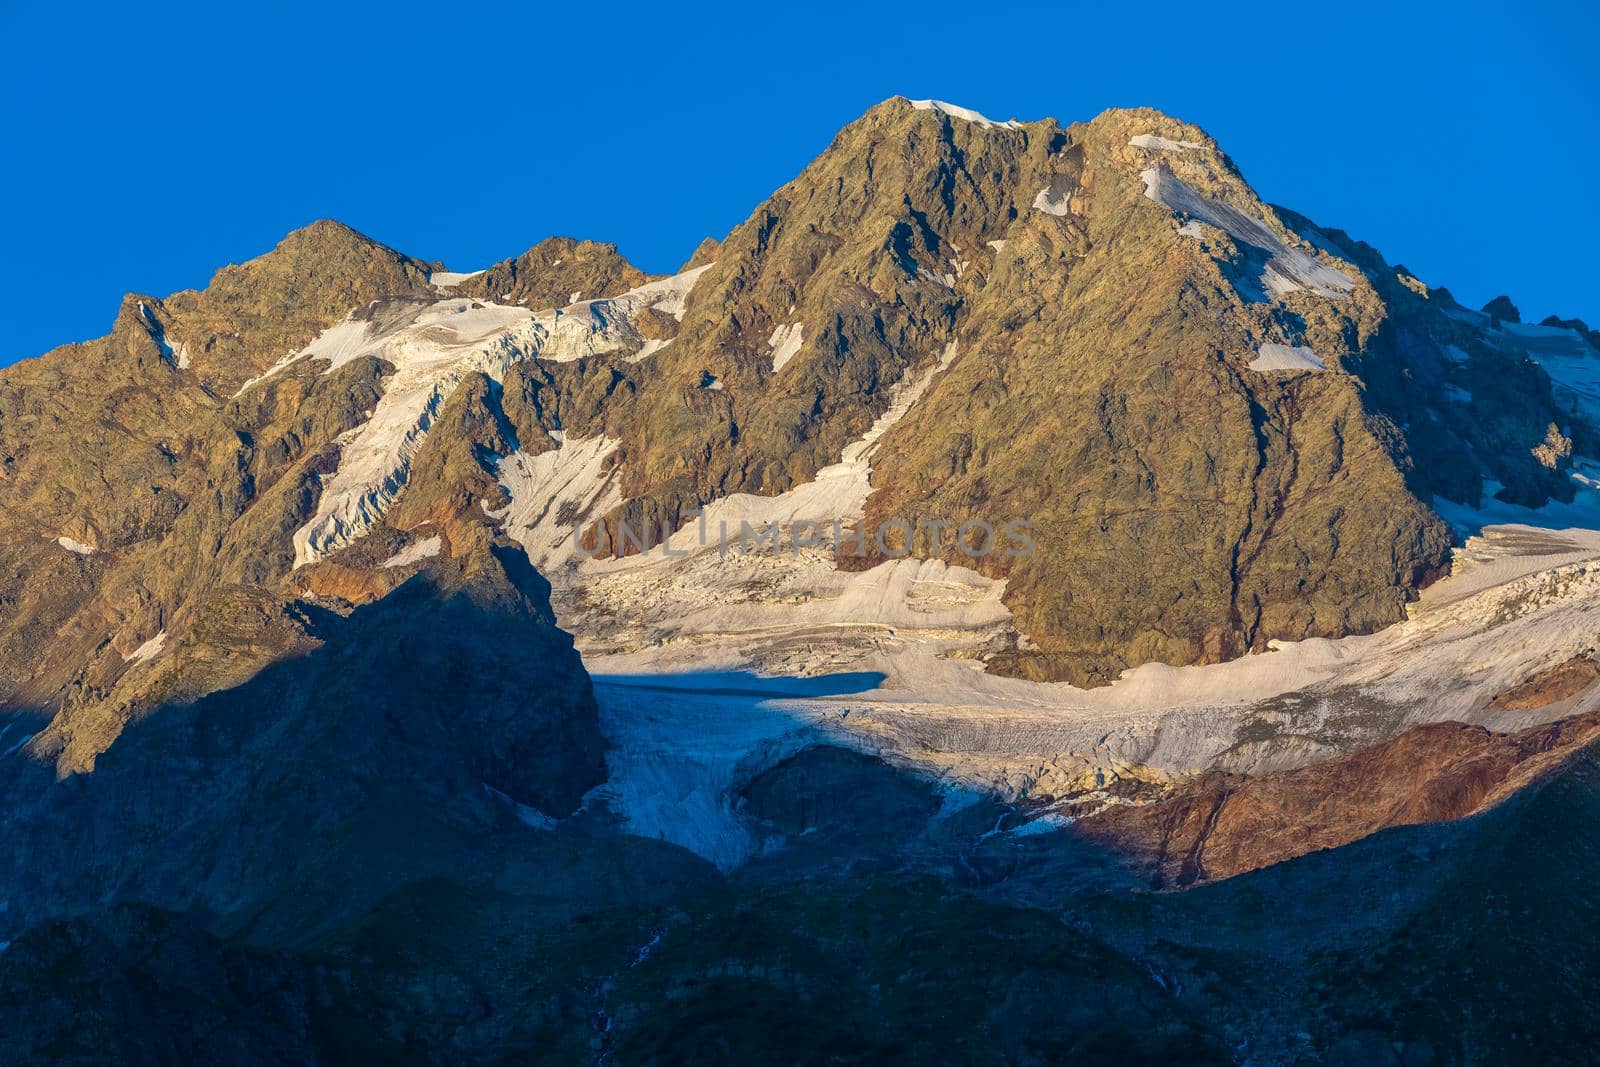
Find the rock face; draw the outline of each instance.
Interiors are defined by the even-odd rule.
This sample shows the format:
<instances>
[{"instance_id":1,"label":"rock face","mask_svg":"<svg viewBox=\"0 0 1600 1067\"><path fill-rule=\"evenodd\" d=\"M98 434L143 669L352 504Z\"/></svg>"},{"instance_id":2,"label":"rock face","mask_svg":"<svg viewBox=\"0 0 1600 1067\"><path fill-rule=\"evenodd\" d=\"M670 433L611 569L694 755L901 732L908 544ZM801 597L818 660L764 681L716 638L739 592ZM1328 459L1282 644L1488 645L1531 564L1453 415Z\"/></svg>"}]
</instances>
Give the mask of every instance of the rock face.
<instances>
[{"instance_id":1,"label":"rock face","mask_svg":"<svg viewBox=\"0 0 1600 1067\"><path fill-rule=\"evenodd\" d=\"M1477 505L1487 477L1514 503L1571 498L1570 455L1550 435L1590 433L1510 334L1387 264L1368 247L1262 203L1205 133L1150 111L1111 112L1085 125L979 123L951 112L891 99L845 129L825 152L723 241L691 292L676 336L642 363L601 360L566 368L542 389L575 435L616 438L623 496L600 543L620 549L619 522L656 538L696 508L734 492L774 495L811 478L888 407L890 389L957 355L877 452L867 527L948 522L936 545L924 528L912 550L972 566L955 539L961 522L1029 520L1037 548L1023 559L996 552L975 565L1006 582L1006 601L1029 645L990 661L994 670L1098 685L1139 661L1210 662L1264 648L1269 640L1366 632L1397 620L1414 591L1443 570L1450 534L1427 504L1434 494ZM1288 364L1264 359L1271 350L1307 354Z\"/></svg>"},{"instance_id":2,"label":"rock face","mask_svg":"<svg viewBox=\"0 0 1600 1067\"><path fill-rule=\"evenodd\" d=\"M223 268L206 291L178 293L165 300L129 295L109 336L17 364L0 373L0 535L6 562L0 589L0 704L47 708L64 697L80 700L110 687L124 656L158 633L190 589L217 581L263 581L277 573L285 560L272 537L314 498L317 473L332 465L337 435L355 425L381 392L379 367L370 361L341 375L286 377L229 401L239 386L370 298L425 286L426 267L330 221L291 234L275 251L242 266ZM64 557L59 537L93 550Z\"/></svg>"},{"instance_id":3,"label":"rock face","mask_svg":"<svg viewBox=\"0 0 1600 1067\"><path fill-rule=\"evenodd\" d=\"M1283 774L1248 778L1217 773L1181 790L1176 796L1147 805L1107 808L1074 824L1079 833L1126 856L1135 870L1159 887L1181 887L1263 868L1314 851L1337 848L1387 828L1462 819L1486 809L1582 753L1592 756L1600 734L1600 713L1592 713L1506 735L1452 722L1420 726L1382 745Z\"/></svg>"},{"instance_id":4,"label":"rock face","mask_svg":"<svg viewBox=\"0 0 1600 1067\"><path fill-rule=\"evenodd\" d=\"M879 403L879 388L957 342L960 355L880 448L868 523L1030 519L1038 548L1022 560L994 553L979 568L1008 580L1007 602L1034 648L994 661L1003 671L1095 684L1140 661L1208 662L1264 647L1267 640L1364 632L1400 618L1407 596L1441 570L1449 535L1424 502L1431 491L1477 493L1477 479L1452 484L1461 457L1475 454L1439 392L1460 327L1376 258L1263 205L1204 133L1148 111L1111 112L1088 124L999 126L891 100L845 130L827 152L725 242L717 265L698 285L673 359L710 364L739 435L726 465L652 475L649 454L675 461L680 452L643 439L645 493L663 494L666 511L728 489L773 493L833 453L837 425L858 433ZM1564 491L1529 456L1559 412L1546 400L1538 415L1517 418L1506 447L1477 460L1521 494ZM1274 343L1301 346L1336 372L1323 374L1252 370L1257 352ZM768 376L765 341L789 316L806 340L752 404L748 394ZM966 563L949 528L939 546L919 537L916 551ZM1405 425L1436 455L1452 454L1457 462L1419 467ZM717 456L718 443L679 439L680 447Z\"/></svg>"},{"instance_id":5,"label":"rock face","mask_svg":"<svg viewBox=\"0 0 1600 1067\"><path fill-rule=\"evenodd\" d=\"M1008 579L1008 602L1036 647L1003 660L1001 666L1030 677L1104 683L1138 661L1209 662L1263 647L1266 639L1364 632L1400 618L1407 595L1441 568L1449 535L1405 484L1412 461L1400 436L1350 373L1259 371L1250 366L1257 350L1276 342L1304 346L1335 367L1361 354L1334 338L1370 336L1383 312L1357 268L1331 265L1258 202L1204 134L1149 113L1116 113L1066 131L1036 183L1062 192L1063 211L1030 210L984 237L961 328L961 356L915 412L892 432L869 516L878 521L1028 517L1039 544L1025 559L994 556L983 569ZM1269 296L1247 274L1267 243L1289 249L1339 287L1315 291L1285 278ZM1187 233L1151 194L1152 174L1183 190L1189 218L1246 219L1253 246L1205 221ZM1150 150L1131 142L1152 129L1181 135L1196 148Z\"/></svg>"},{"instance_id":6,"label":"rock face","mask_svg":"<svg viewBox=\"0 0 1600 1067\"><path fill-rule=\"evenodd\" d=\"M17 861L1 879L11 921L23 922L127 897L238 922L286 889L295 871L339 855L339 842L364 822L438 811L462 834L501 818L512 804L559 819L605 776L594 696L570 637L556 628L544 581L477 506L495 486L474 449L504 445L482 407L483 381L471 381L435 414L441 432L411 457L426 484L360 545L295 574L292 533L314 513L322 480L340 465L342 435L361 423L385 392L387 365L373 357L357 358L324 375L318 365L292 366L230 394L368 300L425 291L427 269L334 223L316 223L255 262L220 272L210 289L157 301L129 298L110 338L60 350L0 373L0 442L9 462L0 487L0 710L0 790L9 813L3 836ZM358 893L380 893L388 877L381 864L347 874Z\"/></svg>"},{"instance_id":7,"label":"rock face","mask_svg":"<svg viewBox=\"0 0 1600 1067\"><path fill-rule=\"evenodd\" d=\"M257 590L235 587L212 592L190 631L150 662L147 702L130 721L106 721L107 709L90 705L60 714L37 734L27 751L76 768L88 736L100 751L83 773L57 784L51 763L11 758L5 771L6 846L15 860L2 880L12 922L76 912L109 898L136 899L183 911L198 909L231 926L245 921L316 870L343 883L353 902L385 892L399 862L355 829L391 821L397 830L426 812L463 834L478 832L517 806L546 818L566 817L605 775L592 690L568 638L553 626L544 585L519 554L505 549L437 563L372 604L338 613L303 602L285 608ZM245 681L221 688L219 676L243 673L250 662L258 665Z\"/></svg>"},{"instance_id":8,"label":"rock face","mask_svg":"<svg viewBox=\"0 0 1600 1067\"><path fill-rule=\"evenodd\" d=\"M1593 685L1600 676L1600 664L1591 653L1562 662L1495 696L1490 703L1491 708L1518 711L1540 708L1575 696Z\"/></svg>"}]
</instances>

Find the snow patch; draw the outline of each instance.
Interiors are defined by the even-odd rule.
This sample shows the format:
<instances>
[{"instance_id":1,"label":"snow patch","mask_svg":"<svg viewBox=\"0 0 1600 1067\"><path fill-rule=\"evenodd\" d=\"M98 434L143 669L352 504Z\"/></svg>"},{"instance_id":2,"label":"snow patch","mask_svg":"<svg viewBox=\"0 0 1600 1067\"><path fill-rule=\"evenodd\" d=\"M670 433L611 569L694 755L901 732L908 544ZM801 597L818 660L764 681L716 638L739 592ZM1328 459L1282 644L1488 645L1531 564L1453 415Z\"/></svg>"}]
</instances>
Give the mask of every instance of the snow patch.
<instances>
[{"instance_id":1,"label":"snow patch","mask_svg":"<svg viewBox=\"0 0 1600 1067\"><path fill-rule=\"evenodd\" d=\"M187 369L191 364L191 355L187 345L181 342L174 344L168 339L164 326L145 303L140 301L138 308L165 360L179 369Z\"/></svg>"},{"instance_id":2,"label":"snow patch","mask_svg":"<svg viewBox=\"0 0 1600 1067\"><path fill-rule=\"evenodd\" d=\"M385 568L391 568L409 566L439 555L442 548L442 536L434 535L414 543L392 556L381 565Z\"/></svg>"},{"instance_id":3,"label":"snow patch","mask_svg":"<svg viewBox=\"0 0 1600 1067\"><path fill-rule=\"evenodd\" d=\"M912 107L919 110L932 110L988 128L1021 129L1023 124L1014 119L1003 122L996 122L974 110L965 108L942 101L930 99L910 101Z\"/></svg>"},{"instance_id":4,"label":"snow patch","mask_svg":"<svg viewBox=\"0 0 1600 1067\"><path fill-rule=\"evenodd\" d=\"M632 300L642 307L649 307L673 316L679 323L683 320L688 298L698 280L715 263L709 263L667 278L647 283L625 294L619 300Z\"/></svg>"},{"instance_id":5,"label":"snow patch","mask_svg":"<svg viewBox=\"0 0 1600 1067\"><path fill-rule=\"evenodd\" d=\"M1575 407L1590 418L1600 420L1600 352L1596 352L1582 335L1571 329L1505 322L1488 339L1498 347L1521 352L1540 366L1551 379L1556 399L1565 405Z\"/></svg>"},{"instance_id":6,"label":"snow patch","mask_svg":"<svg viewBox=\"0 0 1600 1067\"><path fill-rule=\"evenodd\" d=\"M61 536L56 539L58 545L70 552L85 556L91 555L96 552L95 547L65 536Z\"/></svg>"},{"instance_id":7,"label":"snow patch","mask_svg":"<svg viewBox=\"0 0 1600 1067\"><path fill-rule=\"evenodd\" d=\"M1310 347L1268 343L1260 346L1257 356L1248 364L1248 368L1255 371L1321 372L1327 369L1325 362Z\"/></svg>"},{"instance_id":8,"label":"snow patch","mask_svg":"<svg viewBox=\"0 0 1600 1067\"><path fill-rule=\"evenodd\" d=\"M1435 497L1433 507L1460 537L1471 537L1490 527L1510 525L1559 530L1600 530L1600 463L1580 456L1569 475L1576 488L1571 502L1549 501L1539 508L1529 508L1497 499L1496 495L1504 486L1492 479L1485 479L1481 488L1480 505L1476 508Z\"/></svg>"},{"instance_id":9,"label":"snow patch","mask_svg":"<svg viewBox=\"0 0 1600 1067\"><path fill-rule=\"evenodd\" d=\"M1074 821L1072 817L1056 812L1048 812L1018 826L1010 831L1010 837L1026 837L1061 830L1070 826Z\"/></svg>"},{"instance_id":10,"label":"snow patch","mask_svg":"<svg viewBox=\"0 0 1600 1067\"><path fill-rule=\"evenodd\" d=\"M1582 356L1593 354L1593 350L1582 335L1570 328L1522 323L1500 322L1500 332L1513 338L1515 343L1530 350L1548 354Z\"/></svg>"},{"instance_id":11,"label":"snow patch","mask_svg":"<svg viewBox=\"0 0 1600 1067\"><path fill-rule=\"evenodd\" d=\"M484 270L463 273L442 271L430 273L428 280L436 289L447 290L484 273Z\"/></svg>"},{"instance_id":12,"label":"snow patch","mask_svg":"<svg viewBox=\"0 0 1600 1067\"><path fill-rule=\"evenodd\" d=\"M155 636L142 644L132 652L123 657L126 663L136 664L146 662L154 658L163 651L167 637L167 633L164 629Z\"/></svg>"},{"instance_id":13,"label":"snow patch","mask_svg":"<svg viewBox=\"0 0 1600 1067\"><path fill-rule=\"evenodd\" d=\"M1033 208L1047 214L1060 217L1071 214L1070 203L1072 184L1070 178L1058 176L1051 179L1050 183L1037 193L1032 203Z\"/></svg>"},{"instance_id":14,"label":"snow patch","mask_svg":"<svg viewBox=\"0 0 1600 1067\"><path fill-rule=\"evenodd\" d=\"M1132 137L1129 143L1132 146L1148 149L1164 151L1180 151L1188 149L1200 149L1205 146L1197 142L1174 140L1151 134L1142 134Z\"/></svg>"},{"instance_id":15,"label":"snow patch","mask_svg":"<svg viewBox=\"0 0 1600 1067\"><path fill-rule=\"evenodd\" d=\"M997 252L1002 252L1006 246L1007 242L1003 239L987 241L987 246Z\"/></svg>"},{"instance_id":16,"label":"snow patch","mask_svg":"<svg viewBox=\"0 0 1600 1067\"><path fill-rule=\"evenodd\" d=\"M371 335L372 323L347 318L326 330L300 352L291 357L292 360L311 359L321 359L329 362L323 373L329 373L372 351L375 345Z\"/></svg>"},{"instance_id":17,"label":"snow patch","mask_svg":"<svg viewBox=\"0 0 1600 1067\"><path fill-rule=\"evenodd\" d=\"M1450 303L1445 303L1440 306L1446 316L1457 321L1473 325L1486 327L1491 325L1493 321L1490 316L1483 312Z\"/></svg>"},{"instance_id":18,"label":"snow patch","mask_svg":"<svg viewBox=\"0 0 1600 1067\"><path fill-rule=\"evenodd\" d=\"M517 802L507 794L483 782L483 787L486 793L510 807L520 822L536 830L547 831L555 829L559 824L560 820L545 814L534 807Z\"/></svg>"},{"instance_id":19,"label":"snow patch","mask_svg":"<svg viewBox=\"0 0 1600 1067\"><path fill-rule=\"evenodd\" d=\"M798 322L776 327L768 341L773 353L772 369L774 373L780 371L785 364L797 354L803 343L803 324Z\"/></svg>"},{"instance_id":20,"label":"snow patch","mask_svg":"<svg viewBox=\"0 0 1600 1067\"><path fill-rule=\"evenodd\" d=\"M1223 230L1236 240L1266 252L1269 257L1260 279L1263 289L1274 295L1283 295L1303 288L1327 297L1342 296L1354 288L1355 282L1342 272L1324 264L1299 249L1290 247L1262 221L1230 205L1204 197L1176 177L1164 164L1140 172L1147 198L1169 209ZM1188 236L1202 236L1186 225L1179 231Z\"/></svg>"}]
</instances>

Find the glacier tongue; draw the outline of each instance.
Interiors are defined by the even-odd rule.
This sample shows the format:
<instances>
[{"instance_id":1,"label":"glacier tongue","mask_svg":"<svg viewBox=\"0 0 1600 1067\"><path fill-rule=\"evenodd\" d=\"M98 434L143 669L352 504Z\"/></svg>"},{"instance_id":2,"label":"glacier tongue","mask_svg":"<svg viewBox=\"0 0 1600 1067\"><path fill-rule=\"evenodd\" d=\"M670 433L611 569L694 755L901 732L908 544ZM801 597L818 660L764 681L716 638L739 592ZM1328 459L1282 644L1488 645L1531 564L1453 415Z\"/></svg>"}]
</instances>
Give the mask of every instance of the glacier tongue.
<instances>
[{"instance_id":1,"label":"glacier tongue","mask_svg":"<svg viewBox=\"0 0 1600 1067\"><path fill-rule=\"evenodd\" d=\"M1091 690L987 675L976 661L954 657L953 635L887 627L824 627L798 614L773 614L766 628L645 644L625 653L586 648L585 663L596 677L608 738L636 755L619 764L612 788L626 794L621 807L644 827L729 863L749 845L732 814L714 803L730 782L724 766L758 769L774 760L772 749L805 735L862 748L953 783L1007 797L1071 794L1109 776L1183 779L1216 767L1250 774L1285 769L1389 739L1412 725L1452 720L1511 730L1596 708L1600 694L1588 693L1577 705L1513 712L1490 707L1492 696L1587 649L1600 612L1600 533L1496 526L1467 543L1455 574L1426 590L1406 621L1369 636L1272 643L1272 650L1205 667L1145 664L1109 686ZM639 689L701 686L672 709L641 699ZM708 700L735 702L718 678L753 678L737 707L703 713ZM878 678L869 688L826 689L830 682ZM810 680L819 691L782 694L784 686Z\"/></svg>"},{"instance_id":2,"label":"glacier tongue","mask_svg":"<svg viewBox=\"0 0 1600 1067\"><path fill-rule=\"evenodd\" d=\"M482 372L498 382L514 362L539 355L550 333L549 325L523 309L450 302L431 305L395 334L370 340L361 348L386 359L396 367L370 419L345 441L338 469L321 494L316 513L294 536L297 568L353 542L375 524L408 481L412 460L447 399L470 373ZM307 352L316 356L317 342Z\"/></svg>"},{"instance_id":3,"label":"glacier tongue","mask_svg":"<svg viewBox=\"0 0 1600 1067\"><path fill-rule=\"evenodd\" d=\"M617 469L606 469L619 443L603 436L587 439L571 439L562 434L557 448L533 455L520 451L501 459L497 477L510 496L510 504L490 515L504 522L506 535L522 545L531 562L542 570L573 552L572 538L577 525L596 519L623 502Z\"/></svg>"},{"instance_id":4,"label":"glacier tongue","mask_svg":"<svg viewBox=\"0 0 1600 1067\"><path fill-rule=\"evenodd\" d=\"M713 694L648 685L650 679L595 678L595 687L603 728L612 747L607 757L612 776L597 792L624 820L628 832L685 846L726 872L742 864L760 849L761 839L735 809L734 795L741 773L778 762L818 737L802 716L785 713L781 706L745 696Z\"/></svg>"}]
</instances>

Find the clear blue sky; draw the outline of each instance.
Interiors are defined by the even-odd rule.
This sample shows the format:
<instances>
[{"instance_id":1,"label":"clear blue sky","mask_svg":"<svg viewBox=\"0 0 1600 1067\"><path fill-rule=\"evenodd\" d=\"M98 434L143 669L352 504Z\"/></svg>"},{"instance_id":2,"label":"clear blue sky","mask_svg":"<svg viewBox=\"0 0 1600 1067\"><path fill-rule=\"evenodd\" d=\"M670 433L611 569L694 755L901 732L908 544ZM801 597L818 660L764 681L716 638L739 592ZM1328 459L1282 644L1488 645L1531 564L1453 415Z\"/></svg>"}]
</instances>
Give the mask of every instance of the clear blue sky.
<instances>
[{"instance_id":1,"label":"clear blue sky","mask_svg":"<svg viewBox=\"0 0 1600 1067\"><path fill-rule=\"evenodd\" d=\"M1600 172L1600 15L1572 2L1377 4L1339 2L1213 5L1152 2L1037 5L988 2L691 5L430 3L126 4L0 0L0 189L6 216L0 239L8 292L0 307L0 364L107 331L123 291L165 292L203 285L218 266L265 252L288 230L329 215L409 253L469 271L558 233L612 241L646 270L674 268L705 234L722 235L827 144L836 128L894 93L946 99L998 117L1084 119L1109 106L1152 105L1208 128L1266 198L1353 233L1474 305L1504 290L1533 318L1558 310L1600 323L1600 221L1593 187Z\"/></svg>"}]
</instances>

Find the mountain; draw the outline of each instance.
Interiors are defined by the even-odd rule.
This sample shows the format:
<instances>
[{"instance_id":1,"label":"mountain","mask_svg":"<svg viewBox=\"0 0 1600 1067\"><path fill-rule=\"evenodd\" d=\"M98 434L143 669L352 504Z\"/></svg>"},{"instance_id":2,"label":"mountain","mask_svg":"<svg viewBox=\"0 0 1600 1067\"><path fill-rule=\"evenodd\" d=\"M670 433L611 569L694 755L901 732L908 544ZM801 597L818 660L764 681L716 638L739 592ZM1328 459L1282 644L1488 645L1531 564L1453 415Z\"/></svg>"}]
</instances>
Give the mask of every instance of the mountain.
<instances>
[{"instance_id":1,"label":"mountain","mask_svg":"<svg viewBox=\"0 0 1600 1067\"><path fill-rule=\"evenodd\" d=\"M1578 331L1507 323L1464 310L1350 239L1264 205L1204 133L1150 111L1109 112L1089 124L998 124L896 99L871 110L687 273L633 298L645 279L610 247L556 240L453 284L449 292L528 310L452 323L426 266L331 223L318 223L247 266L223 270L205 292L127 300L112 336L7 371L0 406L11 536L43 553L27 570L63 565L54 538L115 552L156 542L272 541L281 530L242 531L240 524L298 524L314 479L334 475L315 520L340 532L303 536L295 560L321 559L381 522L419 450L444 451L432 421L455 396L494 381L486 413L529 458L560 449L547 431L616 441L608 547L628 552L615 524L627 521L648 545L694 509L736 492L776 494L808 482L887 411L893 386L940 366L925 395L877 448L867 524L1029 520L1038 551L970 558L949 529L932 546L922 526L916 552L1002 579L1019 638L989 659L993 671L1100 685L1139 662L1210 663L1288 639L1367 632L1399 619L1409 598L1444 569L1450 535L1429 502L1482 503L1485 484L1513 505L1571 499L1573 456L1590 447L1586 401L1541 370L1590 350ZM413 342L441 329L474 346L446 369ZM121 624L120 653L155 635L165 603ZM59 670L33 685L9 677L6 688L47 701L69 681ZM228 579L280 578L255 560L284 548L262 542ZM385 387L378 367L415 352L420 360ZM191 513L193 495L211 497L209 521ZM108 458L68 460L87 444ZM59 601L43 632L67 623ZM174 559L143 570L189 569Z\"/></svg>"},{"instance_id":2,"label":"mountain","mask_svg":"<svg viewBox=\"0 0 1600 1067\"><path fill-rule=\"evenodd\" d=\"M946 103L892 98L848 125L808 167L669 276L647 275L607 243L556 237L473 273L417 260L331 221L316 222L196 292L125 297L110 335L0 370L0 841L0 969L9 1057L20 1062L615 1060L1050 1062L1095 1053L1140 1062L1486 1062L1578 1050L1594 976L1552 912L1490 866L1514 854L1573 902L1590 874L1600 545L1600 348L1587 324L1554 316L1530 326L1507 298L1472 311L1354 238L1262 201L1206 132L1150 109L1110 111L1086 123L996 121ZM1453 972L1490 940L1520 1010L1549 1015L1537 1041ZM1575 852L1566 866L1520 843L1565 832ZM1527 907L1508 938L1499 899Z\"/></svg>"}]
</instances>

